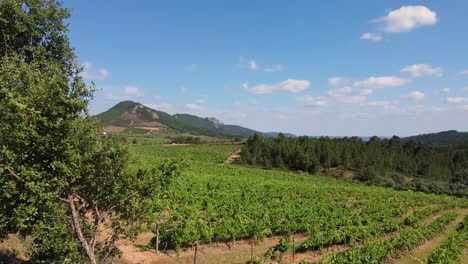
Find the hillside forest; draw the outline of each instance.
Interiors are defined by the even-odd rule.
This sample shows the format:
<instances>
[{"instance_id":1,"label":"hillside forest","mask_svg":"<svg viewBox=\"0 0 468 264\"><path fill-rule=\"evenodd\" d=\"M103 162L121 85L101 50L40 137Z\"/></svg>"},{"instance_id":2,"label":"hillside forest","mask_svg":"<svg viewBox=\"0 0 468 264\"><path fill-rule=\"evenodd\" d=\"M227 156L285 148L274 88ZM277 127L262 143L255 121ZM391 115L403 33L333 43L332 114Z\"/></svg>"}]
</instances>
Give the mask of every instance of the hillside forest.
<instances>
[{"instance_id":1,"label":"hillside forest","mask_svg":"<svg viewBox=\"0 0 468 264\"><path fill-rule=\"evenodd\" d=\"M350 176L354 179L372 184L392 186L398 189L409 189L430 192L438 192L467 196L468 178L468 144L432 145L418 143L412 140L402 141L399 137L395 136L389 139L381 139L373 136L368 142L356 137L336 138L332 139L327 137L315 138L304 137L289 138L280 133L277 138L267 138L256 135L248 139L242 150L241 158L237 162L241 164L246 164L272 168L286 169L306 172L313 174L321 172L341 177Z\"/></svg>"}]
</instances>

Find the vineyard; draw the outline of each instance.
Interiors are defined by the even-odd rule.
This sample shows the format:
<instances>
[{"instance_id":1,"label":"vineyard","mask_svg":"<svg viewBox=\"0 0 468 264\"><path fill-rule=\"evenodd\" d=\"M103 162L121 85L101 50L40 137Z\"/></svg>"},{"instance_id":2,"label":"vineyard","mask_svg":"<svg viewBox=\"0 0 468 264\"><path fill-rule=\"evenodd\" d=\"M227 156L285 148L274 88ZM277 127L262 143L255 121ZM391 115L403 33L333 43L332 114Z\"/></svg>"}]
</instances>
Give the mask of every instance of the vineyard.
<instances>
[{"instance_id":1,"label":"vineyard","mask_svg":"<svg viewBox=\"0 0 468 264\"><path fill-rule=\"evenodd\" d=\"M195 245L209 249L227 245L227 250L233 249L242 241L249 241L254 248L271 239L280 239L277 244L262 252L251 253L247 251L243 259L236 258L235 262L257 261L269 263L273 261L287 263L303 261L326 263L362 263L381 262L407 252L435 236L456 218L467 213L468 203L466 199L405 191L395 191L388 188L366 186L358 183L342 181L319 176L236 165L224 164L224 160L240 147L226 145L168 146L153 144L133 144L131 148L134 158L134 168L154 166L169 158L184 160L186 166L182 174L155 204L155 211L162 212L156 215L153 226L148 226L148 230L153 231L158 227L159 249L176 254L179 262L185 263ZM466 238L466 227L460 224L449 239L437 249L454 261L461 259ZM439 254L429 256L428 263L438 263ZM154 236L145 249L154 248L155 242Z\"/></svg>"}]
</instances>

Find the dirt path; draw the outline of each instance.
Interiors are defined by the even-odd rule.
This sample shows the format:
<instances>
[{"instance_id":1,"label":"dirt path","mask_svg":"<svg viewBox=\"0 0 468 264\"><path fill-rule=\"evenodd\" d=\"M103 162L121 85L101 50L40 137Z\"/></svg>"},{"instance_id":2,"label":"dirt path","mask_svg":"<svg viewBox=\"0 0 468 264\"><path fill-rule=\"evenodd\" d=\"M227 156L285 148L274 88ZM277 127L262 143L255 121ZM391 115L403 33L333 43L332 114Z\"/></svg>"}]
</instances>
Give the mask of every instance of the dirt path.
<instances>
[{"instance_id":1,"label":"dirt path","mask_svg":"<svg viewBox=\"0 0 468 264\"><path fill-rule=\"evenodd\" d=\"M225 164L229 164L233 162L240 157L241 149L240 149L238 150L237 150L228 157L224 162Z\"/></svg>"},{"instance_id":2,"label":"dirt path","mask_svg":"<svg viewBox=\"0 0 468 264\"><path fill-rule=\"evenodd\" d=\"M463 220L464 216L468 214L468 209L457 209L457 218L453 221L442 231L433 238L427 241L410 252L407 252L401 255L399 259L392 259L389 263L397 263L404 264L419 263L427 258L430 254L435 249L444 242ZM449 211L454 211L452 210L445 210L441 213L435 214L440 216L442 214Z\"/></svg>"},{"instance_id":3,"label":"dirt path","mask_svg":"<svg viewBox=\"0 0 468 264\"><path fill-rule=\"evenodd\" d=\"M231 247L224 243L220 243L216 246L202 245L199 246L197 261L199 263L244 263L249 260L252 253L254 257L262 258L266 251L277 244L278 244L280 237L271 237L259 242L252 247L249 240L238 241ZM156 254L155 250L141 251L141 247L146 245L155 234L149 233L143 233L134 243L127 241L119 241L116 246L122 251L122 255L120 259L115 260L115 263L139 263L143 264L154 263L172 264L179 263L193 263L195 252L192 248L184 249L177 255L175 251L169 250L165 253ZM282 263L297 263L302 260L312 261L317 261L330 254L345 251L359 245L334 245L320 250L302 252L295 254L294 262L291 251L283 257ZM383 234L379 237L367 240L368 243L387 240L399 233L399 231ZM444 210L424 218L422 222L427 224L450 210ZM296 248L306 240L308 237L297 233L294 237ZM412 214L414 210L410 209L405 215ZM468 209L464 209L467 214Z\"/></svg>"},{"instance_id":4,"label":"dirt path","mask_svg":"<svg viewBox=\"0 0 468 264\"><path fill-rule=\"evenodd\" d=\"M198 250L197 263L209 264L222 263L244 263L251 258L251 254L255 257L262 258L264 253L270 248L278 244L280 237L271 237L258 242L252 246L249 240L238 241L230 247L225 243L220 243L211 247L208 245L199 245ZM154 234L147 233L140 236L136 242L132 243L128 241L119 241L116 246L122 251L122 255L119 259L115 259L112 263L138 263L143 264L160 263L165 264L188 263L193 263L195 252L193 248L184 249L177 255L175 251L169 250L165 253L156 254L154 249L142 252L139 247L147 244ZM299 234L294 236L296 243L301 243L308 238Z\"/></svg>"}]
</instances>

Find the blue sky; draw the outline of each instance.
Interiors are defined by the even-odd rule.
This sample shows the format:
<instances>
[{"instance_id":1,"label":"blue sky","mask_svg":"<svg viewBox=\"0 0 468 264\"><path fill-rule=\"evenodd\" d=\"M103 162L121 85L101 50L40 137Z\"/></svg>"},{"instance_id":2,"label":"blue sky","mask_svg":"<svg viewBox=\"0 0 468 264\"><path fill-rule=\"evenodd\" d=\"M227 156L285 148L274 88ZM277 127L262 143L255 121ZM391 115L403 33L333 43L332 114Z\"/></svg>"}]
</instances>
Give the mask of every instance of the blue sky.
<instances>
[{"instance_id":1,"label":"blue sky","mask_svg":"<svg viewBox=\"0 0 468 264\"><path fill-rule=\"evenodd\" d=\"M298 134L339 136L348 135L398 135L403 136L451 129L468 130L468 34L466 30L468 2L463 0L441 1L194 1L111 1L87 1L65 1L65 6L72 9L70 38L81 63L86 67L82 77L95 83L99 90L90 106L91 113L95 114L105 110L122 100L133 100L170 113L189 113L205 117L215 117L226 123L236 124L263 131L284 131Z\"/></svg>"}]
</instances>

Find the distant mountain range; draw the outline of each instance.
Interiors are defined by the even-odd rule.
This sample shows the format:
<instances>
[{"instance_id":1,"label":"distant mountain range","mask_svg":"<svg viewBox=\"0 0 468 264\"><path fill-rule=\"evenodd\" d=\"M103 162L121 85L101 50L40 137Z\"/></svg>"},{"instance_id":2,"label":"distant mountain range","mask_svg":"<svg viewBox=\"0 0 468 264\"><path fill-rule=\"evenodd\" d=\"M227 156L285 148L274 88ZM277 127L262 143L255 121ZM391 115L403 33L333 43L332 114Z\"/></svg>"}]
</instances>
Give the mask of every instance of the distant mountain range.
<instances>
[{"instance_id":1,"label":"distant mountain range","mask_svg":"<svg viewBox=\"0 0 468 264\"><path fill-rule=\"evenodd\" d=\"M276 138L280 133L282 133L285 137L289 137L294 138L298 136L290 133L277 132L276 132L267 132L262 134L266 137Z\"/></svg>"},{"instance_id":2,"label":"distant mountain range","mask_svg":"<svg viewBox=\"0 0 468 264\"><path fill-rule=\"evenodd\" d=\"M188 133L194 135L203 135L215 137L244 138L257 134L267 137L277 137L280 132L261 132L240 126L226 124L215 118L204 118L188 114L177 114L171 115L167 113L150 108L140 103L132 101L122 101L106 111L95 116L104 128L111 131L120 131L131 128L135 128L154 133ZM468 142L468 132L460 132L453 130L436 133L424 134L408 137L400 139L403 141L413 140L425 144L448 144L460 142ZM287 137L297 137L296 135L289 133L282 133ZM371 137L359 137L365 141Z\"/></svg>"},{"instance_id":3,"label":"distant mountain range","mask_svg":"<svg viewBox=\"0 0 468 264\"><path fill-rule=\"evenodd\" d=\"M450 130L448 131L444 131L436 133L423 134L415 136L407 137L401 139L405 141L413 140L420 143L427 144L443 145L450 144L468 142L468 132L459 132L455 130Z\"/></svg>"},{"instance_id":4,"label":"distant mountain range","mask_svg":"<svg viewBox=\"0 0 468 264\"><path fill-rule=\"evenodd\" d=\"M111 131L113 127L116 131L126 128L135 128L147 130L149 132L171 132L188 133L196 135L203 135L216 137L245 138L257 134L264 134L260 132L240 126L224 124L215 118L203 118L188 114L179 114L171 115L167 113L150 108L140 103L131 101L124 101L117 104L108 110L95 116L102 126L106 127Z\"/></svg>"}]
</instances>

